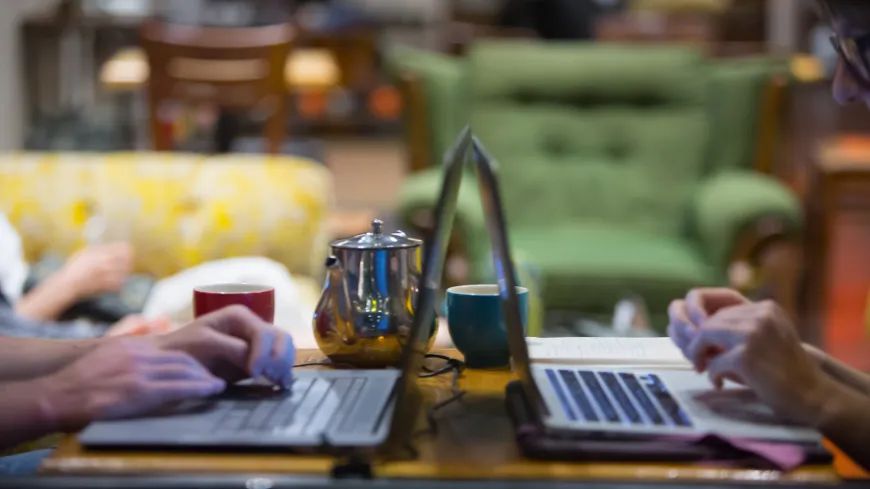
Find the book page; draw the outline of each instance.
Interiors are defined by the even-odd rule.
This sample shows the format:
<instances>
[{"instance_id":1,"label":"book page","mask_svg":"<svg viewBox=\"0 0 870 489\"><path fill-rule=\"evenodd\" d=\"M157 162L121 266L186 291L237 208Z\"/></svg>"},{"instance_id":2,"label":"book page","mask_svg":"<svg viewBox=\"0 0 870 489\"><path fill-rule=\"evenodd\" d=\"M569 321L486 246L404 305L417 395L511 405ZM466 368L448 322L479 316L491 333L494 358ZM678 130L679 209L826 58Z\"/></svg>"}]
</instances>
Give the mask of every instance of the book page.
<instances>
[{"instance_id":1,"label":"book page","mask_svg":"<svg viewBox=\"0 0 870 489\"><path fill-rule=\"evenodd\" d=\"M580 337L568 337L564 338L526 338L531 360L537 362L615 365L673 366L690 367L691 365L669 338Z\"/></svg>"}]
</instances>

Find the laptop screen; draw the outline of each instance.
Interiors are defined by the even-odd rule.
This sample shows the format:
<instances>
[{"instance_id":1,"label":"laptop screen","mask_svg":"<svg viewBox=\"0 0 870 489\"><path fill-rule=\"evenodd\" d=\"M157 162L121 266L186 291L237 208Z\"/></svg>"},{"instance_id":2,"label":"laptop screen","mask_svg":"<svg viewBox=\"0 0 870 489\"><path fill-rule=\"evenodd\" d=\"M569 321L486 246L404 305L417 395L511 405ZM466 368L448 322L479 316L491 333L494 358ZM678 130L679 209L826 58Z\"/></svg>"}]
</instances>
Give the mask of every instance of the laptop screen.
<instances>
[{"instance_id":1,"label":"laptop screen","mask_svg":"<svg viewBox=\"0 0 870 489\"><path fill-rule=\"evenodd\" d=\"M422 368L430 337L432 326L437 319L438 301L447 248L453 225L458 195L464 166L471 143L471 131L467 126L460 134L453 146L445 154L443 166L444 171L441 192L434 210L434 228L431 235L423 244L422 278L416 301L416 312L409 336L409 344L405 346L401 364L402 375L397 393L397 399L401 402L407 392L416 387L417 374Z\"/></svg>"},{"instance_id":2,"label":"laptop screen","mask_svg":"<svg viewBox=\"0 0 870 489\"><path fill-rule=\"evenodd\" d=\"M515 370L533 407L537 409L545 409L538 390L531 376L530 363L516 290L516 275L509 249L505 218L494 167L496 163L487 153L480 141L473 137L470 127L466 125L444 157L442 187L434 211L434 228L430 237L424 242L423 277L417 297L415 318L409 336L409 344L404 348L401 366L402 373L397 392L397 402L402 403L416 389L417 373L421 370L429 342L432 325L437 319L436 311L447 248L454 222L458 196L469 151L472 146L482 204L490 236L494 262L506 324L509 346ZM393 418L395 428L407 422L399 414Z\"/></svg>"},{"instance_id":3,"label":"laptop screen","mask_svg":"<svg viewBox=\"0 0 870 489\"><path fill-rule=\"evenodd\" d=\"M515 374L517 374L532 408L545 411L546 407L531 374L530 361L517 293L516 270L511 256L506 223L496 172L496 162L488 154L483 145L476 137L472 137L473 153L477 171L478 184L492 249L494 268L499 289L509 348Z\"/></svg>"}]
</instances>

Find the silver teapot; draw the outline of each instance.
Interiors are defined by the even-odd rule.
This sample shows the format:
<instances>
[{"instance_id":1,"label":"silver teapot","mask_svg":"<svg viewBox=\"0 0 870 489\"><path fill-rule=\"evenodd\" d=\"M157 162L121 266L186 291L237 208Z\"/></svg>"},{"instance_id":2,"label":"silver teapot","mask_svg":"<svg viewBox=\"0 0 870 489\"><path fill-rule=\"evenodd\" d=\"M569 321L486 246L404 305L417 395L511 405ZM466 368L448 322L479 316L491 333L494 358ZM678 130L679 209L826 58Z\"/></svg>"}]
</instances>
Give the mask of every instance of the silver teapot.
<instances>
[{"instance_id":1,"label":"silver teapot","mask_svg":"<svg viewBox=\"0 0 870 489\"><path fill-rule=\"evenodd\" d=\"M322 352L334 362L351 364L355 366L372 368L398 365L415 316L417 297L421 279L421 240L410 238L404 232L383 233L383 221L375 219L370 232L330 243L332 254L326 260L326 281L313 316L314 335ZM429 347L433 344L437 329L437 319L431 327Z\"/></svg>"}]
</instances>

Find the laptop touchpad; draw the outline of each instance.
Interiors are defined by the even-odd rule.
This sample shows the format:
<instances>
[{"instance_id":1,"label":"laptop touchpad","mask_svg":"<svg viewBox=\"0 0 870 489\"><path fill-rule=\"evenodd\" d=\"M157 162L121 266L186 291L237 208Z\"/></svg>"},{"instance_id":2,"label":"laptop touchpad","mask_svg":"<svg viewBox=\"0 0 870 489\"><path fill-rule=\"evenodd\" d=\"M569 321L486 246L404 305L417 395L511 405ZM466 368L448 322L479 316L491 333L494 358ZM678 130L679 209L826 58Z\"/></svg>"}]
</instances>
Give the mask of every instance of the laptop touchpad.
<instances>
[{"instance_id":1,"label":"laptop touchpad","mask_svg":"<svg viewBox=\"0 0 870 489\"><path fill-rule=\"evenodd\" d=\"M721 390L702 390L691 392L687 392L695 405L696 413L718 417L742 423L749 423L763 425L795 425L778 416L757 397L751 390L744 388L728 388Z\"/></svg>"}]
</instances>

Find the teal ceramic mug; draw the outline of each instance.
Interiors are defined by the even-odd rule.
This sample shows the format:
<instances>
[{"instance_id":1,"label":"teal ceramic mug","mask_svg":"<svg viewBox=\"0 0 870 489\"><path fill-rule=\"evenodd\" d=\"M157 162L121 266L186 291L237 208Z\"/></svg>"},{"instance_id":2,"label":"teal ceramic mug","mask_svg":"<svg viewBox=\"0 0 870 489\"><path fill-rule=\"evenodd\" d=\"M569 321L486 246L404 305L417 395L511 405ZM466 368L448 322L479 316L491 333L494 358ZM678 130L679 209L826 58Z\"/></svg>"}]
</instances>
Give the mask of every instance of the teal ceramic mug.
<instances>
[{"instance_id":1,"label":"teal ceramic mug","mask_svg":"<svg viewBox=\"0 0 870 489\"><path fill-rule=\"evenodd\" d=\"M456 347L464 355L466 364L470 368L491 368L504 367L510 365L510 355L501 301L497 285L483 284L485 285L468 285L452 287L447 290L446 306L449 332ZM529 290L518 286L517 291L522 324L525 332L528 322L528 306Z\"/></svg>"}]
</instances>

